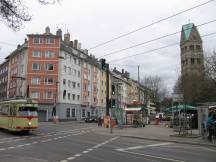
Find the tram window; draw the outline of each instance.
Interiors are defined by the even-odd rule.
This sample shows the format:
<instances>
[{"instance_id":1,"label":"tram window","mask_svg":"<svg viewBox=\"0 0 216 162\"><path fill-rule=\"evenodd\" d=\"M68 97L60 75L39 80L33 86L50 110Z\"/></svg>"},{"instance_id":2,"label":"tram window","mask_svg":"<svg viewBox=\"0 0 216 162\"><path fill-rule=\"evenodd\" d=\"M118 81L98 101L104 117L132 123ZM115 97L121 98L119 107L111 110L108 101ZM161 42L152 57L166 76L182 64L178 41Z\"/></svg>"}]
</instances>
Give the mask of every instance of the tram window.
<instances>
[{"instance_id":1,"label":"tram window","mask_svg":"<svg viewBox=\"0 0 216 162\"><path fill-rule=\"evenodd\" d=\"M19 112L20 116L37 116L38 115L37 112L37 108L35 107L19 107Z\"/></svg>"}]
</instances>

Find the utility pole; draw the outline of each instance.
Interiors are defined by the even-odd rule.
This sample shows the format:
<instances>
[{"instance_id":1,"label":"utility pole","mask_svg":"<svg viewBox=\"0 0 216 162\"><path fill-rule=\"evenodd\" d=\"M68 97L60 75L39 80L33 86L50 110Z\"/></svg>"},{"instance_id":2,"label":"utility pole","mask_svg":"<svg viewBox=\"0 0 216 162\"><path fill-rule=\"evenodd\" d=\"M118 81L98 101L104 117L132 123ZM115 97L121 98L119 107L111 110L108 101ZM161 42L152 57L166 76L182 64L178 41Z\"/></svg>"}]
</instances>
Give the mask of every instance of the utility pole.
<instances>
[{"instance_id":1,"label":"utility pole","mask_svg":"<svg viewBox=\"0 0 216 162\"><path fill-rule=\"evenodd\" d=\"M109 97L109 64L106 64L106 115L109 116L109 109L110 105L109 102L110 104Z\"/></svg>"}]
</instances>

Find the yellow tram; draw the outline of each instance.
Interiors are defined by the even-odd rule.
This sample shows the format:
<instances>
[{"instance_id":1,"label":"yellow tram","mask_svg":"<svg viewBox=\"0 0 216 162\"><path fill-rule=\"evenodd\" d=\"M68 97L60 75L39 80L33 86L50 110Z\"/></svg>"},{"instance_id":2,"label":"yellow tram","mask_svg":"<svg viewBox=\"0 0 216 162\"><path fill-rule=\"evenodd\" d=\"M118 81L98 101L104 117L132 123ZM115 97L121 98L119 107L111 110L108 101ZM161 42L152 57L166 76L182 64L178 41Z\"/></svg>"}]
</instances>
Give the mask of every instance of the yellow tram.
<instances>
[{"instance_id":1,"label":"yellow tram","mask_svg":"<svg viewBox=\"0 0 216 162\"><path fill-rule=\"evenodd\" d=\"M28 132L32 130L34 130L38 128L38 112L37 114L38 109L38 105L36 101L29 99L16 99L12 100L9 100L0 102L0 128L2 128L6 129L10 131L19 132L23 131L24 132Z\"/></svg>"}]
</instances>

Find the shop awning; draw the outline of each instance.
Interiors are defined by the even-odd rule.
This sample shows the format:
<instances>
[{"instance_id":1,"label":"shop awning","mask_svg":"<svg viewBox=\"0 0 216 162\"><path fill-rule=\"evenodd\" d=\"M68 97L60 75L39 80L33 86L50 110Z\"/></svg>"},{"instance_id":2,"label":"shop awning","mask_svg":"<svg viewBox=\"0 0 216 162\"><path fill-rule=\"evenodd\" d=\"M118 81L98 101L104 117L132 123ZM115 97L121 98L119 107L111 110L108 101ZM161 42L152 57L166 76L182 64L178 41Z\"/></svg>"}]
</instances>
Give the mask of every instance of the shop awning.
<instances>
[{"instance_id":1,"label":"shop awning","mask_svg":"<svg viewBox=\"0 0 216 162\"><path fill-rule=\"evenodd\" d=\"M147 109L141 106L128 106L130 107L126 107L125 110L126 111L143 111L147 110Z\"/></svg>"}]
</instances>

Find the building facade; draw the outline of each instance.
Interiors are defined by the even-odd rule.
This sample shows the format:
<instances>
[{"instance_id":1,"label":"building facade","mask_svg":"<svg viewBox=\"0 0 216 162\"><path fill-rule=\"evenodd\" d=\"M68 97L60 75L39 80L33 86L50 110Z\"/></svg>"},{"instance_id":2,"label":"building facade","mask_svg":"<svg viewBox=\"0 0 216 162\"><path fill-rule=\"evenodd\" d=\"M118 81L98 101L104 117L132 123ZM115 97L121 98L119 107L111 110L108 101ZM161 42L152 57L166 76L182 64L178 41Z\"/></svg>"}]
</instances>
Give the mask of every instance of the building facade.
<instances>
[{"instance_id":1,"label":"building facade","mask_svg":"<svg viewBox=\"0 0 216 162\"><path fill-rule=\"evenodd\" d=\"M0 65L0 101L5 100L7 98L8 86L8 74L9 62L8 60L4 60L6 61L1 64Z\"/></svg>"},{"instance_id":2,"label":"building facade","mask_svg":"<svg viewBox=\"0 0 216 162\"><path fill-rule=\"evenodd\" d=\"M46 121L51 120L54 115L59 116L60 120L82 120L87 117L92 116L97 116L104 117L110 110L111 102L111 98L115 98L118 109L124 109L128 103L132 103L134 100L139 101L139 91L143 102L144 102L144 96L141 90L146 88L140 88L141 85L136 81L130 78L128 72L114 70L113 72L109 71L108 76L109 85L107 87L107 73L106 69L102 68L102 62L81 48L81 44L77 40L71 41L70 33L65 33L63 37L61 29L58 29L55 34L51 33L49 27L46 27L45 32L41 34L28 34L23 44L18 46L12 53L7 56L5 62L0 65L0 85L1 89L0 94L0 100L8 99L18 97L30 97L33 99L38 101L39 107L39 121ZM117 92L113 97L112 93L112 84L116 87ZM109 98L106 97L109 90Z\"/></svg>"}]
</instances>

